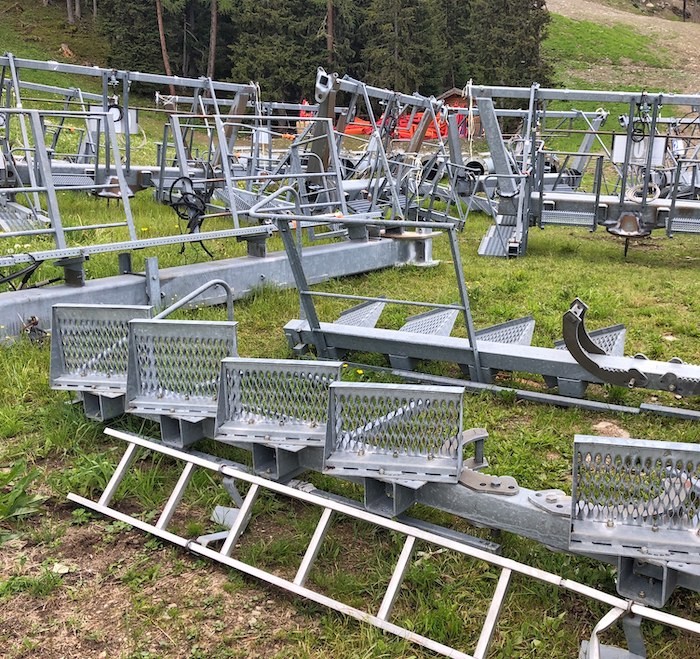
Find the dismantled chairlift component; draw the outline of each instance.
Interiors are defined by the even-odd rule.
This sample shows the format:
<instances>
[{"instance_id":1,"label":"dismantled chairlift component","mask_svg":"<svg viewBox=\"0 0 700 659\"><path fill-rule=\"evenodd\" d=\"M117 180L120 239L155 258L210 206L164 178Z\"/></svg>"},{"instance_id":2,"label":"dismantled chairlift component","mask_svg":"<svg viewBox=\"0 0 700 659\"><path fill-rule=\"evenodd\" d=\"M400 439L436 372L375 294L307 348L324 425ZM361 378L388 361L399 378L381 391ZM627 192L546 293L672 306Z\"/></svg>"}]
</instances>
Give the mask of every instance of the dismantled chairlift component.
<instances>
[{"instance_id":1,"label":"dismantled chairlift component","mask_svg":"<svg viewBox=\"0 0 700 659\"><path fill-rule=\"evenodd\" d=\"M637 621L649 620L700 635L700 624L651 609L634 601L610 595L579 583L489 552L464 539L447 536L438 529L426 529L406 521L392 520L364 511L356 503L322 495L300 483L293 487L252 475L239 465L199 454L184 453L136 436L109 429L105 432L126 442L127 450L97 503L70 493L67 498L78 504L168 541L197 555L210 559L408 640L445 656L482 659L486 657L513 573L562 588L612 608L595 627L589 641L582 642L581 656L592 659L614 652L620 657L624 651L601 645L599 635L618 621L622 620L631 653L625 656L645 656L644 641ZM473 654L467 654L391 622L390 616L412 556L416 539L487 563L502 570ZM403 548L388 584L378 612L374 614L352 607L319 592L307 585L320 549L334 518L339 515L356 519L405 536ZM235 558L235 549L250 520L254 503L263 490L321 508L322 514L293 579L287 579ZM187 539L167 529L193 473L198 468L220 473L233 487L237 483L250 485L240 506L229 519L230 531ZM181 476L154 524L115 509L112 502L119 486L140 448L177 460L184 465ZM221 544L219 550L209 546L217 541Z\"/></svg>"},{"instance_id":2,"label":"dismantled chairlift component","mask_svg":"<svg viewBox=\"0 0 700 659\"><path fill-rule=\"evenodd\" d=\"M557 491L532 492L519 487L513 479L482 474L475 470L484 466L484 431L478 429L462 432L462 388L397 386L372 383L338 384L339 364L223 359L220 373L214 365L189 377L191 357L202 344L196 337L186 338L193 328L190 321L169 321L166 348L148 354L138 348L136 330L143 324L164 321L131 321L127 382L144 371L150 397L142 407L138 393L128 409L159 419L165 440L182 447L203 436L253 449L253 470L270 478L286 480L310 468L363 483L366 509L382 515L402 515L413 503L421 503L454 513L476 523L520 533L551 546L576 551L576 544L569 544L570 506L567 496ZM636 598L661 607L677 584L700 589L696 578L678 560L678 552L658 570L660 557L656 554L648 569L637 561L619 572L619 592L628 592L643 578L648 584L644 596L637 594ZM86 371L101 358L107 361L125 344L122 332L106 343L88 345L79 355ZM675 460L668 475L671 489L677 481L695 488L696 472L681 473L690 463L690 457L679 468ZM231 548L246 524L255 495L240 509L237 533L227 533L224 542ZM134 454L132 446L100 502L107 505ZM146 355L161 352L168 361L180 360L181 366L164 371ZM609 554L601 549L601 559L616 563L627 557L616 552L614 533ZM461 469L460 462L465 444L474 444L474 457ZM166 517L171 514L186 484L187 475L173 494ZM698 517L693 512L685 521L695 533ZM68 386L81 379L74 375L59 386ZM699 448L688 445L689 456L694 456ZM650 443L650 449L663 449L663 443ZM693 489L682 502L687 509ZM162 518L156 528L164 529L167 522ZM639 507L632 499L627 506Z\"/></svg>"},{"instance_id":3,"label":"dismantled chairlift component","mask_svg":"<svg viewBox=\"0 0 700 659\"><path fill-rule=\"evenodd\" d=\"M668 391L683 396L700 395L700 367L686 364L677 359L667 363L650 360L645 358L599 359L603 352L592 340L585 329L584 318L588 307L581 300L576 299L564 316L563 324L564 330L564 339L567 349L577 362L598 379L603 382L632 388L637 387Z\"/></svg>"}]
</instances>

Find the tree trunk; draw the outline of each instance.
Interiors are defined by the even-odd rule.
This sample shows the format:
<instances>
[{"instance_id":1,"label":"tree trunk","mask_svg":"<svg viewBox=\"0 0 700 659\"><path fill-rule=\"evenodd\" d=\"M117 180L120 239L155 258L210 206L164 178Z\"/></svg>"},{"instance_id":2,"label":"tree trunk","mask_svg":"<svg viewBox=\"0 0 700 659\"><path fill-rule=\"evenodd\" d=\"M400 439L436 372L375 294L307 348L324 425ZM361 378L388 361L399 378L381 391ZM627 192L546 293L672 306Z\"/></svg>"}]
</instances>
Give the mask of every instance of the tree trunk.
<instances>
[{"instance_id":1,"label":"tree trunk","mask_svg":"<svg viewBox=\"0 0 700 659\"><path fill-rule=\"evenodd\" d=\"M209 48L207 70L206 76L213 80L215 73L216 54L218 19L218 7L217 0L210 0L211 4L210 21L210 27Z\"/></svg>"},{"instance_id":2,"label":"tree trunk","mask_svg":"<svg viewBox=\"0 0 700 659\"><path fill-rule=\"evenodd\" d=\"M327 0L327 37L326 41L327 47L327 60L330 68L333 64L334 56L333 58L334 42L334 15L333 0Z\"/></svg>"},{"instance_id":3,"label":"tree trunk","mask_svg":"<svg viewBox=\"0 0 700 659\"><path fill-rule=\"evenodd\" d=\"M161 50L162 54L164 67L166 75L172 76L172 74L165 36L163 20L163 15L162 0L155 0L156 3L157 19L160 41ZM169 90L171 95L175 96L175 88L172 82L169 85Z\"/></svg>"},{"instance_id":4,"label":"tree trunk","mask_svg":"<svg viewBox=\"0 0 700 659\"><path fill-rule=\"evenodd\" d=\"M67 20L68 24L73 25L75 22L74 9L73 0L66 0L67 6Z\"/></svg>"},{"instance_id":5,"label":"tree trunk","mask_svg":"<svg viewBox=\"0 0 700 659\"><path fill-rule=\"evenodd\" d=\"M79 21L82 17L82 15L81 0L75 0L75 4L74 15L76 20Z\"/></svg>"}]
</instances>

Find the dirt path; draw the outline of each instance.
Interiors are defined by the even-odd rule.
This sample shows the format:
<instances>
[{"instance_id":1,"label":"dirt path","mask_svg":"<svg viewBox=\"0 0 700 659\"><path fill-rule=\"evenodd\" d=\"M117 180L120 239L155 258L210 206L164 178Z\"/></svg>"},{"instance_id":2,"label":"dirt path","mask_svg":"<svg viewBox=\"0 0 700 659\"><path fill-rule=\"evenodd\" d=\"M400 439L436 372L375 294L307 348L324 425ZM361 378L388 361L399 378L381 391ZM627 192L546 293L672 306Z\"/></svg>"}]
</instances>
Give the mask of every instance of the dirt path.
<instances>
[{"instance_id":1,"label":"dirt path","mask_svg":"<svg viewBox=\"0 0 700 659\"><path fill-rule=\"evenodd\" d=\"M587 0L547 0L547 6L550 12L576 20L585 20L606 25L623 24L635 29L643 37L647 35L652 38L654 43L662 44L663 53L668 60L673 63L671 68L653 68L630 65L593 65L586 71L582 72L591 83L600 83L637 86L640 79L647 79L646 88L683 92L700 92L700 24L687 22L667 20L659 17L643 15L623 11L601 4Z\"/></svg>"}]
</instances>

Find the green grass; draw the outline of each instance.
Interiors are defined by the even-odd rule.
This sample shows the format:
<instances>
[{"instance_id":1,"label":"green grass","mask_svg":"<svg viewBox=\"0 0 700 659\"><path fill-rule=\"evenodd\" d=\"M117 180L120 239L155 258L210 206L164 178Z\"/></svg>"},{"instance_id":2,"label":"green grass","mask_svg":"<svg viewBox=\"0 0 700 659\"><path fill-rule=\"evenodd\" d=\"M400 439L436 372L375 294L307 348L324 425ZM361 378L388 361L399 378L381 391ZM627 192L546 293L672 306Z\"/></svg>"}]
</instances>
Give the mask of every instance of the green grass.
<instances>
[{"instance_id":1,"label":"green grass","mask_svg":"<svg viewBox=\"0 0 700 659\"><path fill-rule=\"evenodd\" d=\"M101 65L105 62L108 54L107 42L95 32L91 14L86 11L82 21L73 26L67 25L65 3L54 2L45 7L40 0L25 0L18 2L11 0L4 0L0 5L4 10L0 24L0 49L1 53L10 52L19 58L43 60L52 60L90 66ZM68 76L47 71L21 71L20 75L23 80L44 84L68 87L77 86L87 91L97 90L102 86L99 78L86 82L85 76ZM65 43L75 56L67 59L62 53L60 46Z\"/></svg>"},{"instance_id":2,"label":"green grass","mask_svg":"<svg viewBox=\"0 0 700 659\"><path fill-rule=\"evenodd\" d=\"M634 64L654 68L668 68L671 62L666 46L655 43L645 35L623 24L603 25L583 20L574 20L552 13L547 36L543 46L544 56L555 63L565 63L570 67L586 68L595 63L604 64Z\"/></svg>"},{"instance_id":3,"label":"green grass","mask_svg":"<svg viewBox=\"0 0 700 659\"><path fill-rule=\"evenodd\" d=\"M66 621L27 631L24 638L14 638L0 623L0 642L9 656L38 655L50 645L52 629L70 628L77 650L87 656L116 653L125 657L331 657L432 657L430 653L303 600L288 596L133 531L125 524L78 512L64 501L69 491L96 499L123 452L123 445L102 434L102 425L86 420L79 405L69 405L65 395L48 389L49 347L18 340L0 351L0 475L19 463L32 477L19 488L33 507L48 496L39 515L0 520L4 529L20 537L2 548L10 572L0 578L0 599L7 610L48 610L47 618L69 611ZM699 363L700 238L682 235L670 241L660 233L633 245L625 262L621 242L604 233L558 228L531 231L527 257L518 260L478 259L475 252L490 220L473 213L459 241L475 322L479 328L531 313L537 321L533 344L548 346L561 335L561 316L576 295L588 302L590 329L622 322L628 327L627 354L642 352L660 361L676 357ZM516 401L512 394L465 396L465 425L489 429L486 451L491 473L513 475L524 488L570 490L573 434L594 434L599 421L612 421L637 438L698 442L698 424L649 415L625 416L554 408ZM498 576L494 568L419 543L395 607L394 621L471 652ZM517 577L507 598L490 657L576 657L578 642L606 611L545 585ZM309 585L360 608L376 612L402 543L400 537L338 516L322 547ZM574 70L590 63L664 68L669 64L666 51L632 31L554 17L546 47L549 56ZM262 495L253 510L257 535L244 535L235 555L292 578L318 518L317 510ZM408 266L318 284L316 290L450 303L458 296L445 237L435 240L434 253L441 265L427 269ZM614 569L595 560L558 555L526 539L475 528L457 517L419 505L410 511L417 517L503 544L504 555L614 593ZM236 304L241 355L281 358L291 357L281 327L300 312L296 293L265 286ZM180 474L171 462L142 451L116 494L114 504L153 524ZM229 503L216 476L197 470L171 527L188 538L213 530L208 516L214 505ZM38 3L27 3L18 29L9 21L0 25L2 47L24 57L48 58L65 38L57 29L53 35L35 10ZM172 210L153 203L148 190L131 200L139 235L167 235L180 231ZM60 201L65 225L120 218L123 209L85 195L64 193ZM588 395L597 400L633 405L659 397L661 403L700 408L700 398L679 401L669 394L592 386ZM651 657L695 656L696 641L654 626L648 629ZM86 627L81 611L90 611L91 589L122 598L112 603L120 615L97 629ZM303 476L317 487L361 501L361 487L312 472ZM189 246L182 255L177 246L157 250L162 267L209 260L199 247ZM136 154L135 162L153 162L161 117L144 114L139 118L150 139ZM681 590L671 599L670 611L697 618L698 596ZM99 255L86 264L90 279L117 273L115 255ZM156 439L156 424L126 416L110 425ZM196 448L248 464L247 452L207 441ZM387 307L380 326L397 329L416 308ZM350 303L324 298L317 303L321 320L332 320ZM230 239L211 246L218 258L243 255L245 246ZM205 308L181 312L178 317L223 321L222 308ZM99 58L83 41L79 27L68 42L81 59ZM517 374L497 382L521 388L543 389L535 379ZM343 378L357 381L381 379L369 368L347 367ZM68 554L80 573L61 576L49 568ZM456 368L448 364L425 364L428 373L461 377ZM349 359L386 367L383 357L354 354ZM99 232L102 241L125 240L123 230ZM60 24L63 6L50 7L47 21ZM623 644L622 632L616 628L604 637L605 642ZM145 251L134 254L134 268L142 269ZM38 81L67 84L50 75L39 74ZM580 139L575 136L559 140L562 149ZM59 273L45 264L41 278ZM98 231L73 240L94 241ZM268 248L281 249L279 239L272 239ZM0 500L14 489L0 487ZM466 335L459 322L454 335Z\"/></svg>"}]
</instances>

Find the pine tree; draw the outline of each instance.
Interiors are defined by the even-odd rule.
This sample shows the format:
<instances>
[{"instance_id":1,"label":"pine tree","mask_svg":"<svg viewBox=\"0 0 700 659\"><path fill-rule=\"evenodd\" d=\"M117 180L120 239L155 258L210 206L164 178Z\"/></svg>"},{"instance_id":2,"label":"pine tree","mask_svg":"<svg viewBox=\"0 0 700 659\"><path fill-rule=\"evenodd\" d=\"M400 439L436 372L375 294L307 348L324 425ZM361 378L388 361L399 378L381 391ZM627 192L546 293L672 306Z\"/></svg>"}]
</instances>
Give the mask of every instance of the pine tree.
<instances>
[{"instance_id":1,"label":"pine tree","mask_svg":"<svg viewBox=\"0 0 700 659\"><path fill-rule=\"evenodd\" d=\"M470 27L469 42L472 55L470 59L469 75L476 82L483 84L529 86L533 81L546 85L551 78L551 68L541 57L540 44L544 37L549 17L544 0L501 0L497 3L490 0L471 0Z\"/></svg>"},{"instance_id":2,"label":"pine tree","mask_svg":"<svg viewBox=\"0 0 700 659\"><path fill-rule=\"evenodd\" d=\"M442 59L439 47L439 33L436 28L440 19L439 4L431 0L372 0L369 5L363 30L366 36L366 45L362 52L367 70L367 79L371 84L409 93L416 91L428 94L437 92L441 86Z\"/></svg>"}]
</instances>

